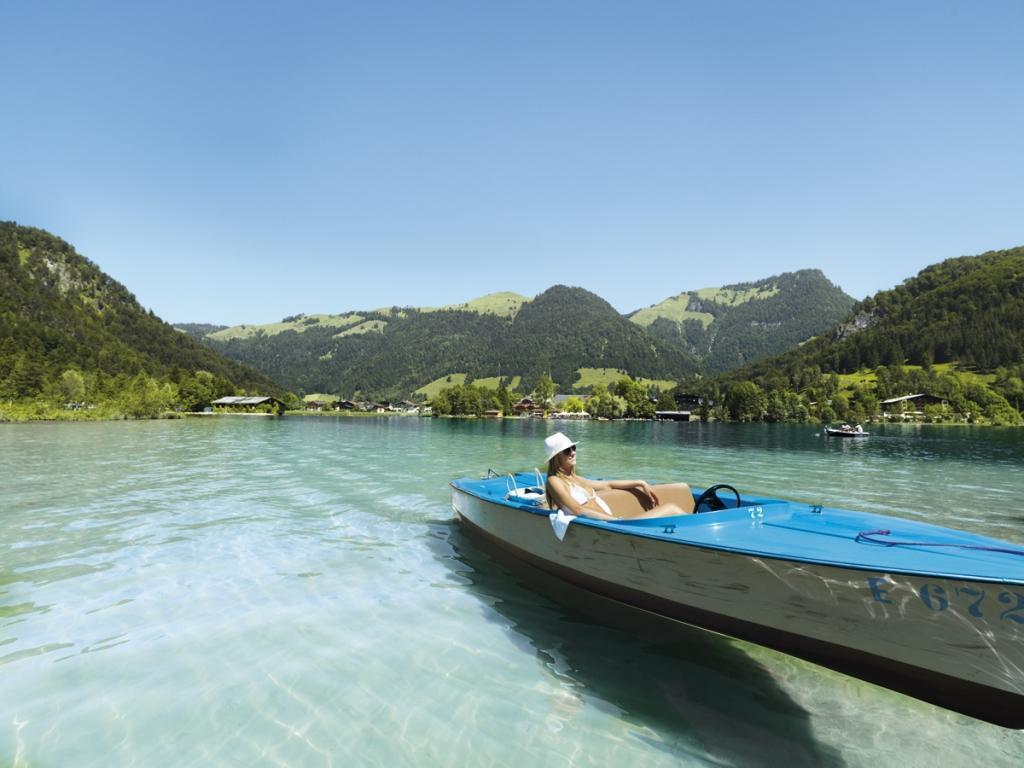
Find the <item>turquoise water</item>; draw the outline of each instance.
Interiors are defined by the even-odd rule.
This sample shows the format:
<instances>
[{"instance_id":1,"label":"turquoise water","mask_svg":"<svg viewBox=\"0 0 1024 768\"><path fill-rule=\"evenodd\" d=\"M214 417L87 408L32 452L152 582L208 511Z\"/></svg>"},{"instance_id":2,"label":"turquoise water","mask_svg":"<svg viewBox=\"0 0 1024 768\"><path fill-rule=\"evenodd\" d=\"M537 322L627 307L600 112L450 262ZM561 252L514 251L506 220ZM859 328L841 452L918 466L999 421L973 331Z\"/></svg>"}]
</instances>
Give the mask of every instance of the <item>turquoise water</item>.
<instances>
[{"instance_id":1,"label":"turquoise water","mask_svg":"<svg viewBox=\"0 0 1024 768\"><path fill-rule=\"evenodd\" d=\"M752 645L691 629L659 635L591 617L578 594L553 601L479 551L452 521L448 482L455 477L537 466L545 431L558 426L581 441L579 463L584 474L730 483L745 491L933 520L1024 543L1024 432L993 429L887 427L864 441L824 439L810 426L622 423L562 424L441 420L238 417L128 423L6 425L0 434L0 766L230 765L621 766L1019 766L1024 764L1024 735L969 719Z\"/></svg>"}]
</instances>

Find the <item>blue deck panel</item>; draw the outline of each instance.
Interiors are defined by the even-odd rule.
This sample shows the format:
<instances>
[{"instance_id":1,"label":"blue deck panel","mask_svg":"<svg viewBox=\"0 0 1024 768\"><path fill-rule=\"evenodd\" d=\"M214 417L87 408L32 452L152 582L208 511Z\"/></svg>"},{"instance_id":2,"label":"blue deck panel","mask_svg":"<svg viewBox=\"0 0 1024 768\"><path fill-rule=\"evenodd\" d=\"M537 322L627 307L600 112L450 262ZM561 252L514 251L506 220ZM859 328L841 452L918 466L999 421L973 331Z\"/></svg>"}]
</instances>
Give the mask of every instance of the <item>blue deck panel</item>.
<instances>
[{"instance_id":1,"label":"blue deck panel","mask_svg":"<svg viewBox=\"0 0 1024 768\"><path fill-rule=\"evenodd\" d=\"M681 516L628 521L605 521L580 517L573 523L618 531L624 534L763 557L872 571L891 572L1024 585L1024 547L989 537L919 521L829 507L818 508L802 503L745 494L743 508ZM507 475L484 480L461 479L451 485L475 496L532 514L548 515L551 510L504 498L511 483ZM858 534L881 530L891 531L875 539L920 544L888 546L857 540ZM536 486L536 474L521 473L514 476L518 487ZM756 506L763 508L764 518L751 520L751 509Z\"/></svg>"}]
</instances>

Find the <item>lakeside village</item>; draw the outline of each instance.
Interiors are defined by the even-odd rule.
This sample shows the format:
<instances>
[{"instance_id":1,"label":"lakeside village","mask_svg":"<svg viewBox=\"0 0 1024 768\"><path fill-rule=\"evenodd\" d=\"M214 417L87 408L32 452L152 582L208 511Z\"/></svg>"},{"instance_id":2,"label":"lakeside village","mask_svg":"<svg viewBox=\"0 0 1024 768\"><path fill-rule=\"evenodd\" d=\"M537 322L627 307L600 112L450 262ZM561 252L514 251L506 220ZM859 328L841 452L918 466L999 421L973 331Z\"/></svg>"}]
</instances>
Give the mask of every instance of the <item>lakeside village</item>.
<instances>
[{"instance_id":1,"label":"lakeside village","mask_svg":"<svg viewBox=\"0 0 1024 768\"><path fill-rule=\"evenodd\" d=\"M511 412L506 414L501 408L487 408L478 413L438 413L430 403L378 401L356 401L321 395L304 400L301 408L287 408L284 402L272 397L258 396L224 397L214 401L204 414L260 413L269 415L324 414L353 415L418 416L450 418L520 418L571 420L664 420L668 421L713 420L731 420L727 414L713 415L715 403L698 395L675 395L670 403L663 398L647 398L649 407L639 414L623 403L619 415L607 416L592 414L587 408L594 395L565 395L556 394L544 401L526 396L512 404ZM938 422L931 415L936 408L948 410L949 404L941 399L927 394L919 393L890 398L879 402L881 412L862 419L866 421L907 422Z\"/></svg>"},{"instance_id":2,"label":"lakeside village","mask_svg":"<svg viewBox=\"0 0 1024 768\"><path fill-rule=\"evenodd\" d=\"M1024 399L1024 384L1013 377L990 376L945 368L880 367L870 376L819 375L807 388L799 392L784 388L763 388L752 380L678 382L672 389L659 387L657 383L622 375L616 382L592 384L589 391L559 394L554 380L543 374L527 396L501 385L497 389L473 383L451 383L417 401L410 400L365 402L313 394L289 403L288 413L371 415L403 415L474 418L534 418L618 420L732 421L736 422L857 423L893 422L1004 425L1022 425L1020 406ZM225 403L216 403L218 411L229 406Z\"/></svg>"},{"instance_id":3,"label":"lakeside village","mask_svg":"<svg viewBox=\"0 0 1024 768\"><path fill-rule=\"evenodd\" d=\"M763 387L750 380L681 382L669 389L624 375L613 383L596 383L583 392L557 393L557 385L545 374L527 395L502 385L496 389L476 383L456 383L400 401L349 399L327 394L286 395L282 398L255 393L229 395L231 385L186 388L140 374L124 388L94 399L87 397L99 387L57 387L47 396L21 402L0 400L0 421L141 419L223 415L254 415L421 416L471 418L536 418L616 420L734 421L738 422L855 423L903 422L1018 426L1024 424L1020 409L1024 401L1024 383L1016 376L931 369L880 367L871 375L821 375L801 391Z\"/></svg>"}]
</instances>

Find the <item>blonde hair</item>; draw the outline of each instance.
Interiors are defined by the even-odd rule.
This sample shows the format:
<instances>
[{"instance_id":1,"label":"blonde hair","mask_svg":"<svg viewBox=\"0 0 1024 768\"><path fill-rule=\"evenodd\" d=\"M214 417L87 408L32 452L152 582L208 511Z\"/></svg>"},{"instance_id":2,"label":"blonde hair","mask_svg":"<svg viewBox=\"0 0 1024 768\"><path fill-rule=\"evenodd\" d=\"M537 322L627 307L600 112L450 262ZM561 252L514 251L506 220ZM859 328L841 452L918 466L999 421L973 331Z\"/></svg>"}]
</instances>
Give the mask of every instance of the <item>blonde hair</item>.
<instances>
[{"instance_id":1,"label":"blonde hair","mask_svg":"<svg viewBox=\"0 0 1024 768\"><path fill-rule=\"evenodd\" d=\"M545 484L545 494L548 508L553 509L557 509L557 504L555 504L550 492L550 478L556 476L567 477L571 476L572 472L565 472L561 470L559 462L559 454L557 454L548 461L547 472L548 480Z\"/></svg>"}]
</instances>

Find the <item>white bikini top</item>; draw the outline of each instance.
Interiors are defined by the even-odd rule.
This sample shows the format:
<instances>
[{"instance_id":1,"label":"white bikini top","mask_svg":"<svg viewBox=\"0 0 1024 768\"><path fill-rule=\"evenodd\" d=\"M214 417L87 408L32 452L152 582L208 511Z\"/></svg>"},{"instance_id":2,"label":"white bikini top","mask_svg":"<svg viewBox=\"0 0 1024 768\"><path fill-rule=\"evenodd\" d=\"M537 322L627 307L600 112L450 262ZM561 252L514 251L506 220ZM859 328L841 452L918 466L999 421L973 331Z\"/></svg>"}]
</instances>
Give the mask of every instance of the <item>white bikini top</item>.
<instances>
[{"instance_id":1,"label":"white bikini top","mask_svg":"<svg viewBox=\"0 0 1024 768\"><path fill-rule=\"evenodd\" d=\"M596 501L597 505L608 515L612 514L610 509L605 501L596 495L592 489L586 489L574 483L567 481L570 493L574 500L581 505L586 503L591 500ZM572 514L566 510L562 510L567 514Z\"/></svg>"}]
</instances>

